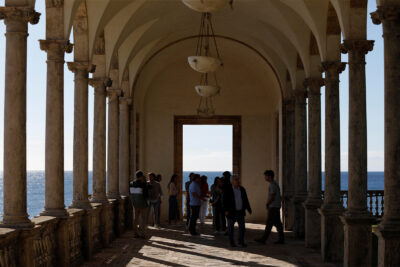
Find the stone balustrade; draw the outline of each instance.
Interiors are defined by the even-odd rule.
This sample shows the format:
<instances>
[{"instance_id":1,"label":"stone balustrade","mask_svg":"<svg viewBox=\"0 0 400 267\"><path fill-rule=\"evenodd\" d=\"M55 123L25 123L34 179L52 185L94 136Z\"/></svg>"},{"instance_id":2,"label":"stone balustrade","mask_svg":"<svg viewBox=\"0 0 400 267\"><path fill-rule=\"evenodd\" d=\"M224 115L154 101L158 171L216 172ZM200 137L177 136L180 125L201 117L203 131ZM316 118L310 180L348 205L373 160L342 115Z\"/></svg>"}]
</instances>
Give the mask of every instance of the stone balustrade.
<instances>
[{"instance_id":1,"label":"stone balustrade","mask_svg":"<svg viewBox=\"0 0 400 267\"><path fill-rule=\"evenodd\" d=\"M38 216L32 219L35 226L27 230L18 229L0 228L0 266L75 266L80 265L83 261L91 258L94 254L107 245L114 239L119 236L127 229L132 227L132 206L128 197L123 197L119 200L112 200L107 203L91 203L92 209L88 210L76 209L67 209L68 215L63 218L58 218L50 216Z\"/></svg>"}]
</instances>

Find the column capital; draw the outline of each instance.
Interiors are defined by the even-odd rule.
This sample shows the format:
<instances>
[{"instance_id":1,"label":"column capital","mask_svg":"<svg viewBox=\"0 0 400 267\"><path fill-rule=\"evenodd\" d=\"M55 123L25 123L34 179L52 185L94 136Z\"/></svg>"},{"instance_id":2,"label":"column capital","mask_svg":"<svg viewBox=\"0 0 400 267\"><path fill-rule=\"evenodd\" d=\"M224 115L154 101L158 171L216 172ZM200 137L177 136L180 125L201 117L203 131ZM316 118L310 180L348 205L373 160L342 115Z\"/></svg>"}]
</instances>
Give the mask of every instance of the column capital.
<instances>
[{"instance_id":1,"label":"column capital","mask_svg":"<svg viewBox=\"0 0 400 267\"><path fill-rule=\"evenodd\" d=\"M118 100L119 97L122 96L122 90L118 89L110 88L108 88L106 92L107 92L107 97L109 98L109 102L111 102L117 100Z\"/></svg>"},{"instance_id":2,"label":"column capital","mask_svg":"<svg viewBox=\"0 0 400 267\"><path fill-rule=\"evenodd\" d=\"M64 0L47 0L46 3L47 8L60 8L64 6Z\"/></svg>"},{"instance_id":3,"label":"column capital","mask_svg":"<svg viewBox=\"0 0 400 267\"><path fill-rule=\"evenodd\" d=\"M68 68L71 71L75 73L78 71L86 71L92 73L95 71L96 67L95 65L91 64L88 62L80 62L77 61L73 62L67 62Z\"/></svg>"},{"instance_id":4,"label":"column capital","mask_svg":"<svg viewBox=\"0 0 400 267\"><path fill-rule=\"evenodd\" d=\"M38 23L40 18L41 13L36 12L33 8L27 7L0 7L0 21L1 19L8 20L21 20L27 23L28 22L34 25Z\"/></svg>"},{"instance_id":5,"label":"column capital","mask_svg":"<svg viewBox=\"0 0 400 267\"><path fill-rule=\"evenodd\" d=\"M346 68L346 63L344 63L340 61L325 61L321 63L321 70L325 72L334 72L338 74L339 74L345 70Z\"/></svg>"},{"instance_id":6,"label":"column capital","mask_svg":"<svg viewBox=\"0 0 400 267\"><path fill-rule=\"evenodd\" d=\"M51 50L55 50L60 51L60 50L67 53L71 53L73 50L73 44L68 40L51 40L47 39L45 40L39 40L40 44L40 49L47 52Z\"/></svg>"},{"instance_id":7,"label":"column capital","mask_svg":"<svg viewBox=\"0 0 400 267\"><path fill-rule=\"evenodd\" d=\"M316 78L311 78L311 77L305 79L303 84L305 88L308 88L308 92L309 96L312 95L320 95L320 88L325 85L325 79L324 79L320 77Z\"/></svg>"},{"instance_id":8,"label":"column capital","mask_svg":"<svg viewBox=\"0 0 400 267\"><path fill-rule=\"evenodd\" d=\"M100 87L102 88L107 87L111 87L112 85L112 80L110 78L106 77L98 77L94 78L90 78L89 81L89 85L95 88L95 89Z\"/></svg>"},{"instance_id":9,"label":"column capital","mask_svg":"<svg viewBox=\"0 0 400 267\"><path fill-rule=\"evenodd\" d=\"M120 106L127 107L131 105L132 103L132 98L126 97L120 97L119 99L120 103L119 101Z\"/></svg>"},{"instance_id":10,"label":"column capital","mask_svg":"<svg viewBox=\"0 0 400 267\"><path fill-rule=\"evenodd\" d=\"M370 13L371 17L373 23L377 25L381 24L385 20L389 21L400 20L400 5L386 5L384 6L378 6L378 7L377 11Z\"/></svg>"},{"instance_id":11,"label":"column capital","mask_svg":"<svg viewBox=\"0 0 400 267\"><path fill-rule=\"evenodd\" d=\"M296 104L295 97L293 96L289 97L287 97L283 102L283 104L287 111L294 111L295 109L295 102Z\"/></svg>"},{"instance_id":12,"label":"column capital","mask_svg":"<svg viewBox=\"0 0 400 267\"><path fill-rule=\"evenodd\" d=\"M302 89L296 89L295 92L295 103L298 104L306 104L306 100L308 96L308 94L306 90Z\"/></svg>"},{"instance_id":13,"label":"column capital","mask_svg":"<svg viewBox=\"0 0 400 267\"><path fill-rule=\"evenodd\" d=\"M375 41L369 40L345 40L344 40L342 45L341 43L341 52L344 54L346 54L351 51L354 52L358 52L365 55L369 52L373 50L374 45Z\"/></svg>"}]
</instances>

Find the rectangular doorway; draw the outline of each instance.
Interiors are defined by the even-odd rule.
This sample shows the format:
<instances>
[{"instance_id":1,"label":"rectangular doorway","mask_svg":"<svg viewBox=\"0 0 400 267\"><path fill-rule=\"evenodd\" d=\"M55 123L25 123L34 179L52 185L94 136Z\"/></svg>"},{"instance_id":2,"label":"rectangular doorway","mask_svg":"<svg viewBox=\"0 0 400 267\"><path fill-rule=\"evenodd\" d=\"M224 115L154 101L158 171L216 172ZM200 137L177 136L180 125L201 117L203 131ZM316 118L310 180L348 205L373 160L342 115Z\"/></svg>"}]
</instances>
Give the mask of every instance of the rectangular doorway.
<instances>
[{"instance_id":1,"label":"rectangular doorway","mask_svg":"<svg viewBox=\"0 0 400 267\"><path fill-rule=\"evenodd\" d=\"M208 184L211 186L216 175L222 175L223 170L228 170L240 178L241 174L241 116L217 116L209 117L187 116L175 116L174 125L174 172L179 175L179 188L184 189L184 183L187 181L189 172L191 171L208 176ZM178 199L179 206L183 214L185 213L185 207L183 204L185 197L183 193ZM220 154L222 147L224 151Z\"/></svg>"}]
</instances>

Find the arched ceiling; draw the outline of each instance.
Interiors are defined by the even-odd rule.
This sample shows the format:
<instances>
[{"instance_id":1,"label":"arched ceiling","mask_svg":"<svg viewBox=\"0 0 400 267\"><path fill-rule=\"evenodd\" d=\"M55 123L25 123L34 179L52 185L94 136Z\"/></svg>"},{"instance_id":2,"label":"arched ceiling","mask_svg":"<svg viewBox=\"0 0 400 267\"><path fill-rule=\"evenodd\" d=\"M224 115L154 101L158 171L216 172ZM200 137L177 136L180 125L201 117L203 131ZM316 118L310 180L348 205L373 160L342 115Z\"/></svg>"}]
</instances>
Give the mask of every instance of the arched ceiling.
<instances>
[{"instance_id":1,"label":"arched ceiling","mask_svg":"<svg viewBox=\"0 0 400 267\"><path fill-rule=\"evenodd\" d=\"M278 79L285 82L286 72L290 75L293 88L297 85L298 57L304 69L304 76L312 76L316 68L310 65L315 64L315 60L311 60L310 49L310 41L312 34L315 39L321 61L327 59L327 36L326 31L329 2L335 8L343 34L350 22L344 18L348 13L351 0L235 0L233 9L227 7L223 10L212 15L216 34L243 42L256 49L269 60L278 75L284 76ZM97 37L104 32L105 48L105 65L106 73L110 72L111 66L119 65L119 84L122 80L123 73L129 71L130 86L133 86L137 74L143 64L162 48L174 42L197 34L200 21L200 14L187 8L180 0L158 1L136 0L64 0L65 14L65 29L66 39L69 36L74 15L82 1L86 2L88 26L89 61L92 60Z\"/></svg>"}]
</instances>

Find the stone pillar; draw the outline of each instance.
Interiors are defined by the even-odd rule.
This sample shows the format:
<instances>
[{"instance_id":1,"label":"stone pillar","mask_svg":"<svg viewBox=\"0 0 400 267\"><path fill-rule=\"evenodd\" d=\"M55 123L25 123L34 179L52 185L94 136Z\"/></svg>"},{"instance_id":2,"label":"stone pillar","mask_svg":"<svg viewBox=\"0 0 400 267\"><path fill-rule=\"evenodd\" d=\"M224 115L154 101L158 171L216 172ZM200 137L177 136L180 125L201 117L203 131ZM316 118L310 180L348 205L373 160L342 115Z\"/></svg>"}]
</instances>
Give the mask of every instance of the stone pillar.
<instances>
[{"instance_id":1,"label":"stone pillar","mask_svg":"<svg viewBox=\"0 0 400 267\"><path fill-rule=\"evenodd\" d=\"M65 208L64 201L64 96L64 52L72 53L72 45L66 40L48 40L40 40L40 49L47 52L47 79L46 102L46 130L45 153L45 203L44 210L40 215L47 216L64 217L68 215Z\"/></svg>"},{"instance_id":2,"label":"stone pillar","mask_svg":"<svg viewBox=\"0 0 400 267\"><path fill-rule=\"evenodd\" d=\"M75 74L74 109L74 133L73 156L73 199L70 208L87 209L92 209L88 199L88 75L93 67L88 62L68 62L68 68Z\"/></svg>"},{"instance_id":3,"label":"stone pillar","mask_svg":"<svg viewBox=\"0 0 400 267\"><path fill-rule=\"evenodd\" d=\"M384 193L385 207L383 220L377 228L375 232L378 236L379 240L379 249L378 262L379 266L400 266L400 255L399 251L400 245L400 160L399 152L400 144L400 48L400 5L399 1L381 1L382 5L372 15L373 22L376 24L382 23L383 27L385 67L385 178Z\"/></svg>"},{"instance_id":4,"label":"stone pillar","mask_svg":"<svg viewBox=\"0 0 400 267\"><path fill-rule=\"evenodd\" d=\"M4 169L3 173L4 191L4 209L2 226L13 228L29 228L33 226L28 217L27 211L26 166L26 74L27 50L28 22L34 25L38 23L40 14L30 8L24 7L0 7L0 19L4 19L6 26L5 89L4 110Z\"/></svg>"},{"instance_id":5,"label":"stone pillar","mask_svg":"<svg viewBox=\"0 0 400 267\"><path fill-rule=\"evenodd\" d=\"M130 134L129 127L130 129L129 121L130 123L129 116L130 111L129 107L132 102L130 98L120 98L120 121L119 144L119 190L122 196L129 196L129 159L130 143L129 132Z\"/></svg>"},{"instance_id":6,"label":"stone pillar","mask_svg":"<svg viewBox=\"0 0 400 267\"><path fill-rule=\"evenodd\" d=\"M293 201L294 193L295 169L295 101L294 97L290 97L284 101L284 131L283 131L285 143L284 150L283 187L282 185L284 204L283 208L284 218L284 225L286 230L292 230L293 228L295 218Z\"/></svg>"},{"instance_id":7,"label":"stone pillar","mask_svg":"<svg viewBox=\"0 0 400 267\"><path fill-rule=\"evenodd\" d=\"M294 202L295 208L295 215L294 230L296 238L303 238L305 234L305 211L303 205L307 195L307 131L306 110L306 106L307 92L301 88L296 91L295 118L295 190Z\"/></svg>"},{"instance_id":8,"label":"stone pillar","mask_svg":"<svg viewBox=\"0 0 400 267\"><path fill-rule=\"evenodd\" d=\"M308 89L308 141L309 139L308 148L309 153L308 156L309 168L308 191L307 199L304 204L306 217L305 220L305 239L306 247L317 248L321 247L321 218L318 211L322 203L321 196L321 163L321 96L320 89L324 84L324 80L321 78L310 78L305 80L305 85Z\"/></svg>"},{"instance_id":9,"label":"stone pillar","mask_svg":"<svg viewBox=\"0 0 400 267\"><path fill-rule=\"evenodd\" d=\"M109 98L108 105L108 150L107 173L107 197L110 199L120 199L119 186L119 147L119 97L122 91L118 89L108 89L107 93Z\"/></svg>"},{"instance_id":10,"label":"stone pillar","mask_svg":"<svg viewBox=\"0 0 400 267\"><path fill-rule=\"evenodd\" d=\"M348 197L347 206L347 210L341 218L344 225L344 266L371 266L371 247L372 249L371 226L375 220L368 210L367 205L367 130L366 107L366 95L365 56L373 47L374 41L360 40L345 40L342 49L342 53L349 53L349 156Z\"/></svg>"},{"instance_id":11,"label":"stone pillar","mask_svg":"<svg viewBox=\"0 0 400 267\"><path fill-rule=\"evenodd\" d=\"M339 75L346 67L345 63L337 61L331 62L323 62L322 67L325 72L325 188L324 201L319 212L321 215L321 250L323 259L327 261L341 261L343 258L343 225L339 218L342 214L344 209L340 199L341 182L340 157L340 123L339 100Z\"/></svg>"},{"instance_id":12,"label":"stone pillar","mask_svg":"<svg viewBox=\"0 0 400 267\"><path fill-rule=\"evenodd\" d=\"M89 82L92 87L94 87L94 106L93 141L93 192L91 202L98 203L104 203L108 202L106 194L106 94L106 87L111 86L111 80L106 78L92 78Z\"/></svg>"}]
</instances>

